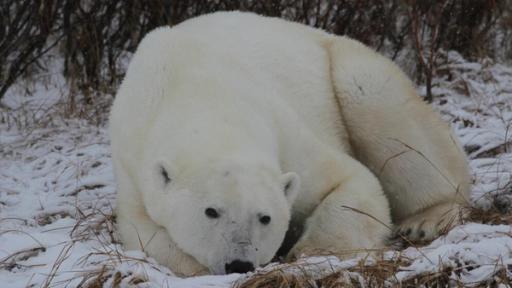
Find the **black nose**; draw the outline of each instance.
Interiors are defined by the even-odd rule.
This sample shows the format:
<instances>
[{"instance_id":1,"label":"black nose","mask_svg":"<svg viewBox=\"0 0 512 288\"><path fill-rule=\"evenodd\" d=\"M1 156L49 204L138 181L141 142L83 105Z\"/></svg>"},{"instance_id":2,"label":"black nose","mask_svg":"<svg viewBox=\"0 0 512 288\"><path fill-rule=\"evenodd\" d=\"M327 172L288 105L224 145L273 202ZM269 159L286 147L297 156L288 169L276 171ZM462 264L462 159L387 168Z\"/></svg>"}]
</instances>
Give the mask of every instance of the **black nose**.
<instances>
[{"instance_id":1,"label":"black nose","mask_svg":"<svg viewBox=\"0 0 512 288\"><path fill-rule=\"evenodd\" d=\"M254 270L254 266L253 263L238 260L234 260L233 262L225 264L225 268L226 274L235 273L244 273L249 272Z\"/></svg>"}]
</instances>

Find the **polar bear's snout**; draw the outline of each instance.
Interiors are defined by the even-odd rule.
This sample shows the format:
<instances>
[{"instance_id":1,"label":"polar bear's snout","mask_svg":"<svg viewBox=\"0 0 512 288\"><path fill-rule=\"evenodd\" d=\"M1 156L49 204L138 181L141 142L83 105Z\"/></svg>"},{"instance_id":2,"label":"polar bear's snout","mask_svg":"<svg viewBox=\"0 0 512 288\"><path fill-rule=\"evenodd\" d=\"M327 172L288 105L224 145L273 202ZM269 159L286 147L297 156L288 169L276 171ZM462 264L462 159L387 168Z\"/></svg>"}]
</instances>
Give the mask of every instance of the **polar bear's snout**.
<instances>
[{"instance_id":1,"label":"polar bear's snout","mask_svg":"<svg viewBox=\"0 0 512 288\"><path fill-rule=\"evenodd\" d=\"M222 248L216 251L211 255L209 268L212 273L217 274L245 273L253 270L261 264L258 258L258 249L253 244L251 237L252 232L250 227L243 227L239 225L233 225L234 226L225 229L230 231L230 233L223 233L222 238L225 240L229 239L230 240L223 243Z\"/></svg>"}]
</instances>

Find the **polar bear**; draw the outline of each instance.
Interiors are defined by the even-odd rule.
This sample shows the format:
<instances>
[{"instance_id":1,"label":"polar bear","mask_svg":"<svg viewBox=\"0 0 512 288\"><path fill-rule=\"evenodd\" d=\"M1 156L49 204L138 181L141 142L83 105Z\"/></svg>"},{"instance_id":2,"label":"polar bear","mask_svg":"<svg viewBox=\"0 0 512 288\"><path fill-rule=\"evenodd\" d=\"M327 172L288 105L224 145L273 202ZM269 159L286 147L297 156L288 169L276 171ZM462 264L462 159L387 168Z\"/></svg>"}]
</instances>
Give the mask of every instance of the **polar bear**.
<instances>
[{"instance_id":1,"label":"polar bear","mask_svg":"<svg viewBox=\"0 0 512 288\"><path fill-rule=\"evenodd\" d=\"M110 120L112 155L118 194L117 211L118 230L125 249L141 249L179 275L242 273L269 262L278 252L289 257L328 251L344 257L383 247L393 228L412 240L431 239L458 217L459 207L465 203L469 188L468 169L464 153L448 127L417 95L412 83L396 65L355 40L336 36L299 24L242 12L219 12L189 20L172 28L158 28L144 38L133 57L112 108Z\"/></svg>"}]
</instances>

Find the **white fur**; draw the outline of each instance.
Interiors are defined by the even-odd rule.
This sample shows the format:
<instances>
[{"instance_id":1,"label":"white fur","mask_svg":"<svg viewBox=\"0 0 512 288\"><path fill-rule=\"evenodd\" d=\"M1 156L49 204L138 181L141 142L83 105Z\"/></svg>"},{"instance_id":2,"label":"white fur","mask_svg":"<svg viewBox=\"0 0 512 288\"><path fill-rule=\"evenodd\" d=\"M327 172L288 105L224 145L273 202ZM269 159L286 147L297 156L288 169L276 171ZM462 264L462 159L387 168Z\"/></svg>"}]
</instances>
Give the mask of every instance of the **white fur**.
<instances>
[{"instance_id":1,"label":"white fur","mask_svg":"<svg viewBox=\"0 0 512 288\"><path fill-rule=\"evenodd\" d=\"M468 189L467 169L464 156L447 127L416 95L412 84L394 64L357 42L344 37L336 37L302 25L240 12L222 12L196 18L171 28L159 28L145 37L134 56L116 98L111 115L112 152L118 188L118 230L127 249L142 249L178 274L225 273L225 264L235 260L251 261L256 266L269 262L283 241L287 229L303 233L290 233L291 238L300 237L288 256L294 256L319 249L350 255L365 249L380 248L390 233L391 215L401 228L425 237L433 237L447 218L439 213L463 201ZM203 213L209 206L221 211L219 219L210 219ZM271 215L271 222L264 226L258 220L261 215ZM166 184L161 169L166 171L171 181Z\"/></svg>"}]
</instances>

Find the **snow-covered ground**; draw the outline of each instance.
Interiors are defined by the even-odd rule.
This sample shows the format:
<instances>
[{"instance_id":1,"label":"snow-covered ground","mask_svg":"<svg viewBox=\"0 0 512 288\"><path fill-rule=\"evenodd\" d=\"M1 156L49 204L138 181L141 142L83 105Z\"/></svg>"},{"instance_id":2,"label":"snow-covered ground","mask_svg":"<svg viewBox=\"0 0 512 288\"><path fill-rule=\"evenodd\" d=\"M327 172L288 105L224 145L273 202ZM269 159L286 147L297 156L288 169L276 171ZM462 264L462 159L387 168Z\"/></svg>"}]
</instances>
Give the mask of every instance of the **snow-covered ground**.
<instances>
[{"instance_id":1,"label":"snow-covered ground","mask_svg":"<svg viewBox=\"0 0 512 288\"><path fill-rule=\"evenodd\" d=\"M239 281L246 279L246 275L206 276L181 279L173 276L171 271L136 251L124 251L116 239L114 227L115 188L110 157L108 132L105 125L96 126L90 117L67 117L76 114L59 99L68 90L63 80L52 80L33 83L34 96L22 96L22 86L12 88L1 104L15 109L0 108L0 287L60 287L93 286L103 283L105 287L121 287L135 285L142 287L228 287ZM476 207L495 210L496 206L506 213L512 201L511 181L512 165L511 125L512 121L512 68L485 60L475 63L469 63L451 51L448 64L440 67L434 90L435 97L434 106L452 126L469 155L474 181L472 196ZM392 250L385 253L385 260L400 262L398 269L387 281L390 286L422 276L444 272L449 279L449 283L469 286L484 283L506 283L512 275L512 226L506 224L494 225L468 222L451 230L448 234L423 247L410 247L402 251ZM262 269L267 270L279 267L291 273L304 273L305 269L319 277L337 271L348 271L340 276L364 283L364 275L351 268L361 266L358 260L340 261L333 257L316 257L304 260L303 268L273 264ZM106 117L107 110L99 109L94 113L104 113L98 119ZM368 259L366 265L374 264L374 260Z\"/></svg>"}]
</instances>

